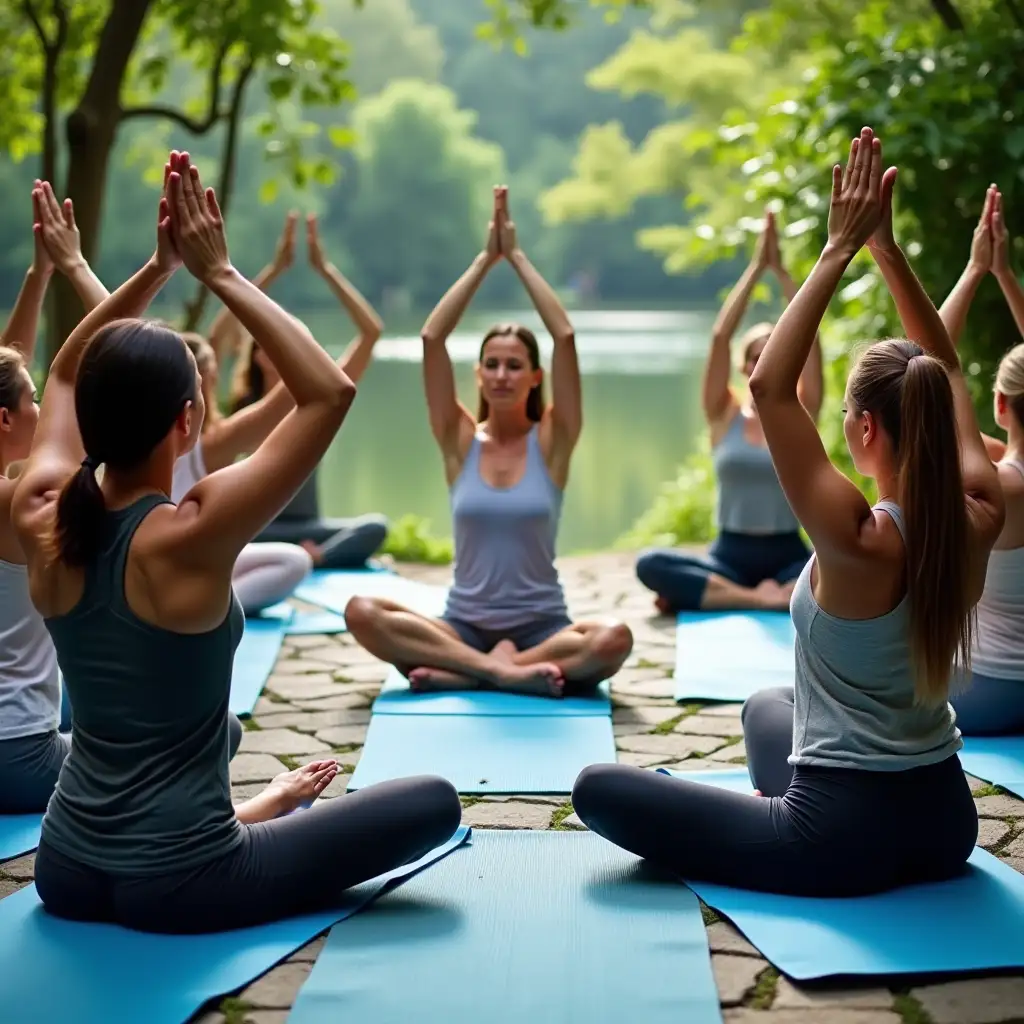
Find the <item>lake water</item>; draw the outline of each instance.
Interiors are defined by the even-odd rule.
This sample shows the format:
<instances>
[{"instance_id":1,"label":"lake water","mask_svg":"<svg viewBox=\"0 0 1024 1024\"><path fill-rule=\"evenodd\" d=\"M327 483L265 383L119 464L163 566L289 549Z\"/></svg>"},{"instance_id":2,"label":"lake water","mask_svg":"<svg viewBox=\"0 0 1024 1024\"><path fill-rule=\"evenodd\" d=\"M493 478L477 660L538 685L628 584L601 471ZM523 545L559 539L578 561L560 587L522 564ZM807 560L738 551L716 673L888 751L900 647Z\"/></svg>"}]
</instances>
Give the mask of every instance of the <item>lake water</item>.
<instances>
[{"instance_id":1,"label":"lake water","mask_svg":"<svg viewBox=\"0 0 1024 1024\"><path fill-rule=\"evenodd\" d=\"M703 423L699 405L699 382L715 309L670 311L572 311L583 381L584 429L574 456L564 505L558 550L563 554L607 548L649 507L663 482L673 477L681 460L695 448ZM432 534L450 536L451 521L440 455L429 429L422 382L421 347L416 325L406 333L385 334L375 349L375 358L360 385L357 399L320 470L320 494L323 513L342 517L376 510L394 518L411 512L430 520ZM514 310L467 318L448 342L461 400L475 409L474 368L483 331L494 321L519 320L538 332L545 367L550 367L550 343L533 311ZM313 312L303 318L329 351L340 352L350 336L348 322L334 314ZM335 344L331 339L341 328L344 332Z\"/></svg>"}]
</instances>

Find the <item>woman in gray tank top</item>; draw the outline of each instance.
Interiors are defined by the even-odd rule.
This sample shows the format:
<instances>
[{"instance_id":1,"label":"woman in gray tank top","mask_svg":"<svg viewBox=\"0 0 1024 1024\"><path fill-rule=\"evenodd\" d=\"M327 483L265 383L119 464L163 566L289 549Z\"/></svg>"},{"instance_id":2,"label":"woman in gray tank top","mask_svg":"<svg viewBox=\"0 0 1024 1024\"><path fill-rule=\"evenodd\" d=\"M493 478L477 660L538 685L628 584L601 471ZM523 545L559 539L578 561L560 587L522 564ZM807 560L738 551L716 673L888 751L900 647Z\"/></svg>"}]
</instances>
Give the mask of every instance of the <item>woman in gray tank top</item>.
<instances>
[{"instance_id":1,"label":"woman in gray tank top","mask_svg":"<svg viewBox=\"0 0 1024 1024\"><path fill-rule=\"evenodd\" d=\"M881 143L867 127L852 144L847 169L834 168L827 243L809 277L783 314L751 376L751 388L785 494L814 544L815 554L797 581L791 607L795 631L795 687L759 692L743 706L743 724L751 781L761 795L749 796L622 765L594 765L584 770L573 789L574 808L591 830L686 877L741 887L812 896L850 896L954 876L963 870L977 840L977 812L957 754L962 744L947 697L956 658L970 659L973 609L983 590L986 562L1005 522L1002 490L983 443L963 372L942 321L893 237L891 213L895 168L883 173ZM844 431L856 468L876 483L881 500L872 508L855 485L831 464L813 421L799 399L798 380L824 313L850 263L866 243L889 289L909 340L877 342L860 357L847 382Z\"/></svg>"},{"instance_id":2,"label":"woman in gray tank top","mask_svg":"<svg viewBox=\"0 0 1024 1024\"><path fill-rule=\"evenodd\" d=\"M380 513L369 513L349 518L323 517L320 512L317 477L318 469L314 469L287 504L256 538L258 542L300 544L310 551L316 566L328 569L360 568L384 545L388 530L388 519ZM326 257L322 250L315 217L311 214L307 219L307 242L310 265L325 281L356 326L358 334L343 355L346 372L356 384L367 368L383 326L375 311L349 280ZM242 353L236 362L230 405L233 414L252 406L270 394L279 377L267 355L240 327L228 309L211 327L211 341L216 341L215 351L229 338ZM289 214L273 260L253 281L264 289L292 264L294 258L296 215ZM219 326L219 336L213 337L213 330Z\"/></svg>"},{"instance_id":3,"label":"woman in gray tank top","mask_svg":"<svg viewBox=\"0 0 1024 1024\"><path fill-rule=\"evenodd\" d=\"M37 181L32 193L35 254L3 333L0 346L0 813L25 813L45 810L70 747L70 713L62 698L56 652L42 619L31 602L25 554L11 522L11 507L19 465L28 456L38 417L35 390L28 368L33 361L39 316L53 271L64 273L89 311L107 294L82 256L70 199L61 209L48 184Z\"/></svg>"},{"instance_id":4,"label":"woman in gray tank top","mask_svg":"<svg viewBox=\"0 0 1024 1024\"><path fill-rule=\"evenodd\" d=\"M1006 440L985 436L985 445L998 473L1006 505L1006 522L989 560L984 591L979 602L970 671L963 671L950 699L963 735L1000 735L1024 733L1024 342L1013 347L1001 360L995 380L993 399L995 423L1006 433ZM954 345L961 336L971 302L982 279L991 273L996 277L1020 332L1024 338L1024 291L1009 262L1010 246L1002 209L1002 197L998 187L989 187L974 235L968 264L940 312Z\"/></svg>"},{"instance_id":5,"label":"woman in gray tank top","mask_svg":"<svg viewBox=\"0 0 1024 1024\"><path fill-rule=\"evenodd\" d=\"M345 614L350 631L367 650L405 673L413 689L464 689L484 685L510 691L554 696L592 689L619 670L632 648L632 635L624 623L570 621L555 563L557 529L571 458L582 427L581 389L573 329L557 297L519 247L507 204L507 188L497 188L487 247L445 295L423 326L424 376L431 429L440 448L451 499L455 541L454 579L443 618L428 619L389 601L357 596L349 601ZM553 342L552 402L545 406L538 343L532 332L515 324L495 327L483 339L477 373L479 408L476 417L458 401L446 343L487 272L504 257L521 280Z\"/></svg>"},{"instance_id":6,"label":"woman in gray tank top","mask_svg":"<svg viewBox=\"0 0 1024 1024\"><path fill-rule=\"evenodd\" d=\"M788 302L796 295L796 285L783 266L773 213L768 212L754 258L728 297L714 325L702 386L703 411L710 431L713 460L717 480L716 537L704 557L666 549L645 550L636 560L637 579L656 594L656 606L663 615L683 611L738 609L788 609L792 587L811 554L799 532L799 524L782 489L754 405L746 395L741 401L730 387L730 343L743 318L755 287L766 270L773 271ZM820 345L816 336L800 376L798 394L813 421L817 420L822 400L823 382ZM747 330L740 340L740 371L749 379L774 327L773 323L760 323Z\"/></svg>"},{"instance_id":7,"label":"woman in gray tank top","mask_svg":"<svg viewBox=\"0 0 1024 1024\"><path fill-rule=\"evenodd\" d=\"M229 261L219 208L186 155L174 152L166 168L156 254L138 273L85 317L56 356L45 387L32 451L14 492L13 521L27 558L32 597L53 639L75 712L74 742L45 815L35 869L36 888L47 911L70 919L111 922L144 931L197 932L238 928L335 905L346 888L413 860L451 837L462 811L453 786L434 776L399 780L293 814L300 804L315 800L338 771L334 758L281 774L263 793L234 808L230 791L228 713L232 664L244 621L230 581L238 553L305 479L335 436L355 395L352 383L303 326L236 271ZM194 446L205 412L196 362L179 334L137 318L181 263L227 305L272 357L296 406L248 459L204 476L175 504L169 498L175 461Z\"/></svg>"}]
</instances>

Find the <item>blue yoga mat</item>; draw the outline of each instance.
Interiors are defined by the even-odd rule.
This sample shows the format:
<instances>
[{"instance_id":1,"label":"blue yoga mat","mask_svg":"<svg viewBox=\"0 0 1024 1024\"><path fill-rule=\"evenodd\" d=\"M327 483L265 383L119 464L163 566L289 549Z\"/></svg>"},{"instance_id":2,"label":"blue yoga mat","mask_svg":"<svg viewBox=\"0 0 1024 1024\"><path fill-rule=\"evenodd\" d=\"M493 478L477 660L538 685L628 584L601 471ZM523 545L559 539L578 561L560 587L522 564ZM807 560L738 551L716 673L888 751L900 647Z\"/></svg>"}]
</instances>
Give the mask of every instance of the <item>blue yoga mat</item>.
<instances>
[{"instance_id":1,"label":"blue yoga mat","mask_svg":"<svg viewBox=\"0 0 1024 1024\"><path fill-rule=\"evenodd\" d=\"M776 686L792 686L794 682L794 651L795 633L788 612L738 611L720 612L679 613L677 618L675 684L676 701L694 700L742 702L758 690Z\"/></svg>"},{"instance_id":2,"label":"blue yoga mat","mask_svg":"<svg viewBox=\"0 0 1024 1024\"><path fill-rule=\"evenodd\" d=\"M275 620L283 623L285 635L335 634L347 631L347 627L343 616L329 611L300 611L287 602L281 602L262 611L257 618L261 621Z\"/></svg>"},{"instance_id":3,"label":"blue yoga mat","mask_svg":"<svg viewBox=\"0 0 1024 1024\"><path fill-rule=\"evenodd\" d=\"M43 815L39 813L19 814L0 815L0 862L18 857L35 849L39 844L41 824Z\"/></svg>"},{"instance_id":4,"label":"blue yoga mat","mask_svg":"<svg viewBox=\"0 0 1024 1024\"><path fill-rule=\"evenodd\" d=\"M357 596L387 598L403 605L415 612L428 617L438 617L443 613L447 597L447 588L425 584L387 571L315 571L294 593L298 599L342 615L350 597Z\"/></svg>"},{"instance_id":5,"label":"blue yoga mat","mask_svg":"<svg viewBox=\"0 0 1024 1024\"><path fill-rule=\"evenodd\" d=\"M349 790L355 790L381 781L424 773L441 775L464 794L569 793L581 770L589 764L617 760L610 716L482 716L373 714Z\"/></svg>"},{"instance_id":6,"label":"blue yoga mat","mask_svg":"<svg viewBox=\"0 0 1024 1024\"><path fill-rule=\"evenodd\" d=\"M1024 736L1005 736L1001 737L964 737L964 746L959 756L964 771L973 776L1003 788L1024 798Z\"/></svg>"},{"instance_id":7,"label":"blue yoga mat","mask_svg":"<svg viewBox=\"0 0 1024 1024\"><path fill-rule=\"evenodd\" d=\"M514 694L490 690L440 692L416 694L411 691L407 679L396 669L392 669L373 705L373 715L514 716L541 716L545 717L568 716L610 716L611 708L608 682L602 683L592 696L576 696L557 699L538 696Z\"/></svg>"},{"instance_id":8,"label":"blue yoga mat","mask_svg":"<svg viewBox=\"0 0 1024 1024\"><path fill-rule=\"evenodd\" d=\"M975 847L966 875L949 882L912 886L875 896L833 899L781 896L686 880L702 900L731 921L778 970L799 981L846 975L895 975L966 972L1024 967L1024 876L984 850ZM674 777L752 793L747 771L686 772L659 770Z\"/></svg>"},{"instance_id":9,"label":"blue yoga mat","mask_svg":"<svg viewBox=\"0 0 1024 1024\"><path fill-rule=\"evenodd\" d=\"M681 1024L720 1024L722 1019L700 908L692 893L667 876L640 865L636 859L590 833L514 831L476 831L471 842L433 870L381 899L371 915L363 915L332 931L289 1016L287 1024L445 1024L483 1019L492 1024L558 1020L559 1024Z\"/></svg>"},{"instance_id":10,"label":"blue yoga mat","mask_svg":"<svg viewBox=\"0 0 1024 1024\"><path fill-rule=\"evenodd\" d=\"M274 667L284 639L286 624L278 618L246 618L243 635L235 654L233 667L230 696L230 709L234 714L243 716L250 715Z\"/></svg>"},{"instance_id":11,"label":"blue yoga mat","mask_svg":"<svg viewBox=\"0 0 1024 1024\"><path fill-rule=\"evenodd\" d=\"M258 927L210 935L186 936L149 935L112 926L63 921L46 914L32 885L0 901L0 1016L6 1024L35 1024L72 1020L78 1024L184 1024L206 1001L239 990L336 922L357 913L392 887L441 858L467 840L468 830L462 827L452 840L413 864L384 875L351 890L337 909Z\"/></svg>"}]
</instances>

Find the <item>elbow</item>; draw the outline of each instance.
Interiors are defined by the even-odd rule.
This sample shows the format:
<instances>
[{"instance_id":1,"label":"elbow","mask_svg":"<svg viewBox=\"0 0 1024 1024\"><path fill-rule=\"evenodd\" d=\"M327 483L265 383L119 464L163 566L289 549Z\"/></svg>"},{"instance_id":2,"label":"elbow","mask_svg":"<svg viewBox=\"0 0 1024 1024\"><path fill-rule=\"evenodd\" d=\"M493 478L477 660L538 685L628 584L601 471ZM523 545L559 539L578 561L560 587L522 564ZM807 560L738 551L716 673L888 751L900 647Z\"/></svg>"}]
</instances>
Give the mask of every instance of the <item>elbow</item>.
<instances>
[{"instance_id":1,"label":"elbow","mask_svg":"<svg viewBox=\"0 0 1024 1024\"><path fill-rule=\"evenodd\" d=\"M326 397L327 404L333 409L347 410L352 403L357 393L357 387L351 377L340 368L336 368L336 372L331 378L329 391Z\"/></svg>"},{"instance_id":2,"label":"elbow","mask_svg":"<svg viewBox=\"0 0 1024 1024\"><path fill-rule=\"evenodd\" d=\"M755 406L763 407L764 405L796 398L795 388L791 387L780 386L779 382L772 380L770 376L759 372L759 368L755 368L749 379L748 385L751 398Z\"/></svg>"}]
</instances>

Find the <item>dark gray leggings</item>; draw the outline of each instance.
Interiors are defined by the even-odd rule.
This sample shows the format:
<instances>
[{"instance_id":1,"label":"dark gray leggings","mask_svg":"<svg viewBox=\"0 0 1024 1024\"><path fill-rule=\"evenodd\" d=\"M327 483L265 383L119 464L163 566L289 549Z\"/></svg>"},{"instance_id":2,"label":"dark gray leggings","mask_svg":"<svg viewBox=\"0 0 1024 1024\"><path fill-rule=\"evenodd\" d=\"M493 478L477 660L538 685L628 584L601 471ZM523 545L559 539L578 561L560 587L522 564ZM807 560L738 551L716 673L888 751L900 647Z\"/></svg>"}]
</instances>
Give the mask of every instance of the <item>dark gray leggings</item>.
<instances>
[{"instance_id":1,"label":"dark gray leggings","mask_svg":"<svg viewBox=\"0 0 1024 1024\"><path fill-rule=\"evenodd\" d=\"M1024 731L1024 680L1001 679L984 675L974 671L969 685L960 692L952 693L949 699L956 713L956 723L964 736L1021 735Z\"/></svg>"},{"instance_id":2,"label":"dark gray leggings","mask_svg":"<svg viewBox=\"0 0 1024 1024\"><path fill-rule=\"evenodd\" d=\"M793 688L759 691L743 705L743 728L751 780L765 797L745 795L625 765L603 764L586 767L577 780L571 797L578 816L592 830L617 845L687 878L762 891L821 897L854 896L884 891L901 885L950 878L962 871L978 837L977 812L957 755L933 765L892 772L789 766L786 760L792 749Z\"/></svg>"},{"instance_id":3,"label":"dark gray leggings","mask_svg":"<svg viewBox=\"0 0 1024 1024\"><path fill-rule=\"evenodd\" d=\"M417 859L452 837L460 823L462 808L453 785L440 777L421 776L384 782L268 822L244 826L242 842L229 853L193 870L146 877L115 877L69 859L42 842L36 860L34 881L45 908L56 916L76 920L116 923L139 931L179 934L213 932L253 926L295 915L330 909L348 888Z\"/></svg>"}]
</instances>

